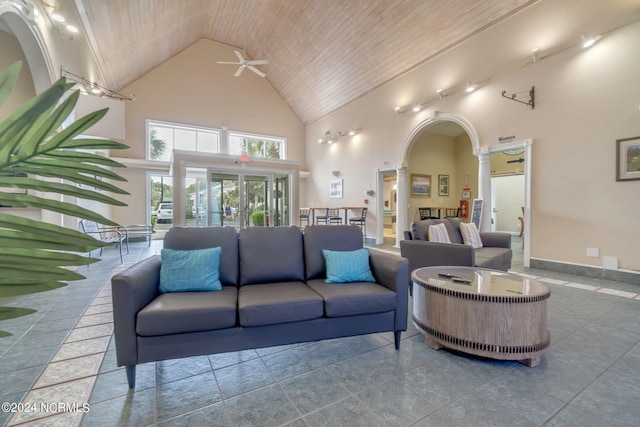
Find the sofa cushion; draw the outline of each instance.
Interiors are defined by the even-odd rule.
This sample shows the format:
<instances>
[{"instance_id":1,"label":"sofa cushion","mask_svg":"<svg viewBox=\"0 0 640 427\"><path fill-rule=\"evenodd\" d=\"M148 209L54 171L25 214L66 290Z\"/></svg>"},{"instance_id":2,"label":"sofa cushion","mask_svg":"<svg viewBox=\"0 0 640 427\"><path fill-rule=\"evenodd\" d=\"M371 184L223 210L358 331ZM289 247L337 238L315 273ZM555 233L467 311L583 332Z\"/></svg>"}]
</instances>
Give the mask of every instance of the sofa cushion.
<instances>
[{"instance_id":1,"label":"sofa cushion","mask_svg":"<svg viewBox=\"0 0 640 427\"><path fill-rule=\"evenodd\" d=\"M301 321L319 318L323 316L323 302L321 297L303 282L280 282L278 283L267 283L260 286L242 286L239 291L238 306L240 325L244 327L256 326Z\"/></svg>"},{"instance_id":2,"label":"sofa cushion","mask_svg":"<svg viewBox=\"0 0 640 427\"><path fill-rule=\"evenodd\" d=\"M322 251L323 249L335 251L351 251L363 248L363 238L362 231L359 226L353 225L313 225L305 227L304 235L304 263L306 271L305 274L306 279L321 278L325 278L325 260Z\"/></svg>"},{"instance_id":3,"label":"sofa cushion","mask_svg":"<svg viewBox=\"0 0 640 427\"><path fill-rule=\"evenodd\" d=\"M221 251L220 247L212 248L190 250L175 250L165 248L161 250L161 256L162 262L160 272L159 288L160 292L210 291L216 291L221 290L222 286L219 279L219 267Z\"/></svg>"},{"instance_id":4,"label":"sofa cushion","mask_svg":"<svg viewBox=\"0 0 640 427\"><path fill-rule=\"evenodd\" d=\"M327 317L336 317L375 313L390 311L396 309L396 293L387 288L376 283L366 282L359 282L335 284L327 283L321 279L314 279L307 282L308 286L321 295L324 301L324 312Z\"/></svg>"},{"instance_id":5,"label":"sofa cushion","mask_svg":"<svg viewBox=\"0 0 640 427\"><path fill-rule=\"evenodd\" d=\"M439 224L433 224L429 226L428 231L428 240L432 242L443 243L451 243L446 226L443 222Z\"/></svg>"},{"instance_id":6,"label":"sofa cushion","mask_svg":"<svg viewBox=\"0 0 640 427\"><path fill-rule=\"evenodd\" d=\"M166 234L164 238L164 248L179 250L188 250L221 247L221 251L219 271L222 285L237 285L239 274L238 251L238 234L236 229L232 227L195 227L189 228L177 227L173 227Z\"/></svg>"},{"instance_id":7,"label":"sofa cushion","mask_svg":"<svg viewBox=\"0 0 640 427\"><path fill-rule=\"evenodd\" d=\"M449 218L445 219L431 219L411 222L411 232L413 240L418 240L429 241L428 234L430 225L444 224L446 228L451 243L463 243L459 231L455 230Z\"/></svg>"},{"instance_id":8,"label":"sofa cushion","mask_svg":"<svg viewBox=\"0 0 640 427\"><path fill-rule=\"evenodd\" d=\"M237 317L236 312L238 291L236 286L224 286L221 291L209 292L189 292L160 294L137 314L136 331L139 336L154 336L184 333L229 328L235 326Z\"/></svg>"},{"instance_id":9,"label":"sofa cushion","mask_svg":"<svg viewBox=\"0 0 640 427\"><path fill-rule=\"evenodd\" d=\"M369 251L365 248L352 251L332 251L323 249L322 252L325 259L326 269L326 283L370 282L376 282L372 274L369 263Z\"/></svg>"},{"instance_id":10,"label":"sofa cushion","mask_svg":"<svg viewBox=\"0 0 640 427\"><path fill-rule=\"evenodd\" d=\"M463 238L464 244L472 246L475 249L480 248L483 246L481 238L478 230L474 222L469 223L460 223L460 231Z\"/></svg>"},{"instance_id":11,"label":"sofa cushion","mask_svg":"<svg viewBox=\"0 0 640 427\"><path fill-rule=\"evenodd\" d=\"M240 272L240 285L290 281L304 281L304 273L303 243L301 230L295 226L289 227L257 227L242 229L239 236Z\"/></svg>"},{"instance_id":12,"label":"sofa cushion","mask_svg":"<svg viewBox=\"0 0 640 427\"><path fill-rule=\"evenodd\" d=\"M474 250L475 262L475 266L478 267L507 271L511 266L512 254L512 250L507 248L493 247L483 247Z\"/></svg>"},{"instance_id":13,"label":"sofa cushion","mask_svg":"<svg viewBox=\"0 0 640 427\"><path fill-rule=\"evenodd\" d=\"M446 218L446 225L448 225L447 230L448 228L451 243L463 244L463 239L460 230L460 224L463 222L461 218L457 217Z\"/></svg>"}]
</instances>

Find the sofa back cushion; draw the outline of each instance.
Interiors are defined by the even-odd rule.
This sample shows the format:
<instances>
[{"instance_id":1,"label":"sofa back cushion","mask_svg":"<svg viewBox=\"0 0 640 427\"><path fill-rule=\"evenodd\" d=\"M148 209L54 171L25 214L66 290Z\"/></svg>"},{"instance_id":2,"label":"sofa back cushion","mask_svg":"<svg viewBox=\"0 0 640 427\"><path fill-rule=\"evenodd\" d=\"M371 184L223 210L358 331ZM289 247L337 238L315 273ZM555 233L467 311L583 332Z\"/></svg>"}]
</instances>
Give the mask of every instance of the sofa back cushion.
<instances>
[{"instance_id":1,"label":"sofa back cushion","mask_svg":"<svg viewBox=\"0 0 640 427\"><path fill-rule=\"evenodd\" d=\"M164 240L164 248L178 250L190 250L220 247L221 251L219 269L220 281L222 285L237 285L239 276L238 251L238 234L235 228L231 227L173 227L166 234Z\"/></svg>"},{"instance_id":2,"label":"sofa back cushion","mask_svg":"<svg viewBox=\"0 0 640 427\"><path fill-rule=\"evenodd\" d=\"M463 244L463 240L460 229L460 223L462 223L462 219L458 217L446 218L447 222L450 227L448 228L450 237L451 243Z\"/></svg>"},{"instance_id":3,"label":"sofa back cushion","mask_svg":"<svg viewBox=\"0 0 640 427\"><path fill-rule=\"evenodd\" d=\"M307 280L326 277L326 273L325 260L322 251L324 249L334 251L351 251L363 248L363 236L360 227L355 225L312 225L305 227L304 233L304 263L306 270L305 276Z\"/></svg>"},{"instance_id":4,"label":"sofa back cushion","mask_svg":"<svg viewBox=\"0 0 640 427\"><path fill-rule=\"evenodd\" d=\"M304 269L303 242L301 230L296 226L289 227L254 227L240 230L239 237L240 285L261 284L275 282L304 281Z\"/></svg>"}]
</instances>

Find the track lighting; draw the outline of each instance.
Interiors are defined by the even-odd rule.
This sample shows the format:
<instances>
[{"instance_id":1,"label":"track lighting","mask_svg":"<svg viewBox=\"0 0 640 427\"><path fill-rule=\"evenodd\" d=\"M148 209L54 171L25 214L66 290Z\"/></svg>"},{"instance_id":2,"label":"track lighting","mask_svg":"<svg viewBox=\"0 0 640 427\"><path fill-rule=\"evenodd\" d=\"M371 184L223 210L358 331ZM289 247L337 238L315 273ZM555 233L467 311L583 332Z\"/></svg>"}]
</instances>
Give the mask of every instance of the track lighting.
<instances>
[{"instance_id":1,"label":"track lighting","mask_svg":"<svg viewBox=\"0 0 640 427\"><path fill-rule=\"evenodd\" d=\"M471 82L469 82L465 90L468 93L474 92L477 87L477 85Z\"/></svg>"},{"instance_id":2,"label":"track lighting","mask_svg":"<svg viewBox=\"0 0 640 427\"><path fill-rule=\"evenodd\" d=\"M588 36L584 34L581 36L582 40L582 47L586 49L592 46L598 41L600 40L601 36L597 35L593 37L588 37Z\"/></svg>"},{"instance_id":3,"label":"track lighting","mask_svg":"<svg viewBox=\"0 0 640 427\"><path fill-rule=\"evenodd\" d=\"M134 94L126 96L88 80L83 77L74 74L61 68L61 76L70 81L77 83L80 87L81 92L107 98L132 101L136 99Z\"/></svg>"},{"instance_id":4,"label":"track lighting","mask_svg":"<svg viewBox=\"0 0 640 427\"><path fill-rule=\"evenodd\" d=\"M347 133L339 132L334 135L330 130L325 132L324 137L318 138L318 143L323 144L327 143L332 144L337 141L346 136L354 136L363 130L360 128L351 128Z\"/></svg>"}]
</instances>

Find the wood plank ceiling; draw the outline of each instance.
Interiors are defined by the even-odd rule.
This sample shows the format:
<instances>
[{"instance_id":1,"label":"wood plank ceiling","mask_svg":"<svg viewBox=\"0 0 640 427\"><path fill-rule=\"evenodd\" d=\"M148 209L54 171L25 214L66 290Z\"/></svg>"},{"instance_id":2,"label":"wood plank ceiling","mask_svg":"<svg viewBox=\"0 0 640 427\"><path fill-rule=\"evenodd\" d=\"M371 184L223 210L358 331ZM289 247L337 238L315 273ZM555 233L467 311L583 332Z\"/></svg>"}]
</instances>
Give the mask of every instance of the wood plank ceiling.
<instances>
[{"instance_id":1,"label":"wood plank ceiling","mask_svg":"<svg viewBox=\"0 0 640 427\"><path fill-rule=\"evenodd\" d=\"M268 59L270 63L259 68L267 74L267 78L305 125L311 123L364 94L434 57L538 0L180 0L76 0L76 4L84 11L85 24L92 35L92 44L104 75L106 86L120 90L201 38L207 38L243 49L251 59ZM232 60L236 58L220 58L217 60Z\"/></svg>"}]
</instances>

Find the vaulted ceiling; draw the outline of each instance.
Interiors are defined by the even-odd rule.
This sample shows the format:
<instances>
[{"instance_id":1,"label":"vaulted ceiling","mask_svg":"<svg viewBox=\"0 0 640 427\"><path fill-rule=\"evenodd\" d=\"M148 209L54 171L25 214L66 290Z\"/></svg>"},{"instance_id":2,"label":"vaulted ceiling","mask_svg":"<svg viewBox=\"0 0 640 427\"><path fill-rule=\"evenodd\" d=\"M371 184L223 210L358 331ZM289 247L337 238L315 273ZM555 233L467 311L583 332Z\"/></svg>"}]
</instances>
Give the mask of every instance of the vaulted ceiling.
<instances>
[{"instance_id":1,"label":"vaulted ceiling","mask_svg":"<svg viewBox=\"0 0 640 427\"><path fill-rule=\"evenodd\" d=\"M201 38L208 38L244 50L250 59L268 59L269 64L260 66L269 81L304 124L309 124L370 91L468 39L539 0L136 0L75 0L104 77L106 86L118 90L133 82ZM235 55L215 60L235 61Z\"/></svg>"}]
</instances>

